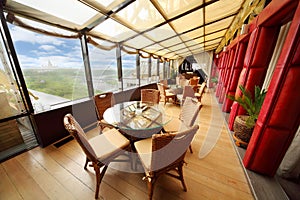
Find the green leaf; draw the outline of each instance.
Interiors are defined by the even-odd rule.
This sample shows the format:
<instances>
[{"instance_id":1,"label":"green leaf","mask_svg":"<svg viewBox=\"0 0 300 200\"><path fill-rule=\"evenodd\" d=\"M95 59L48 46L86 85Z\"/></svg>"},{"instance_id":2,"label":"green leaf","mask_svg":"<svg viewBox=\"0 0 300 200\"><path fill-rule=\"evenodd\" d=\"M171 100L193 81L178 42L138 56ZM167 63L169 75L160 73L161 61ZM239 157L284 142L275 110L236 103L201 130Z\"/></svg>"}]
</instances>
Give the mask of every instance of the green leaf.
<instances>
[{"instance_id":1,"label":"green leaf","mask_svg":"<svg viewBox=\"0 0 300 200\"><path fill-rule=\"evenodd\" d=\"M226 97L234 101L235 101L245 109L247 113L250 117L248 119L246 123L249 127L253 127L255 124L257 119L263 103L267 92L263 89L262 91L259 86L255 86L254 91L254 97L253 99L251 93L247 90L246 90L244 86L240 85L239 84L239 88L243 94L242 97L235 98L235 96L231 95L229 95Z\"/></svg>"}]
</instances>

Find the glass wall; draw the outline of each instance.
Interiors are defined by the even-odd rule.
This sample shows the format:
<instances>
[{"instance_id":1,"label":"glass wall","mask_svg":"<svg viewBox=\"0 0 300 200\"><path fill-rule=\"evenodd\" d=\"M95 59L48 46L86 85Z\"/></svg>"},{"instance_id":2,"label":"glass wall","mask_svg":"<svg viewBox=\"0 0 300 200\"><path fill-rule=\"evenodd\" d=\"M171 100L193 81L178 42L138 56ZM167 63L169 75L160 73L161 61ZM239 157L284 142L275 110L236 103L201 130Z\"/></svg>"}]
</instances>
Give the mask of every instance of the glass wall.
<instances>
[{"instance_id":1,"label":"glass wall","mask_svg":"<svg viewBox=\"0 0 300 200\"><path fill-rule=\"evenodd\" d=\"M136 54L128 54L123 51L121 56L122 60L122 70L123 78L122 76L123 83L123 87L125 90L128 89L136 87L140 86L139 85L139 81L137 77L136 58Z\"/></svg>"},{"instance_id":2,"label":"glass wall","mask_svg":"<svg viewBox=\"0 0 300 200\"><path fill-rule=\"evenodd\" d=\"M81 47L79 37L74 39L50 36L38 33L16 26L10 24L9 27L24 77L31 96L31 100L35 113L46 111L60 106L64 103L79 99L88 97L88 92ZM94 93L96 94L109 91L117 91L122 88L118 82L118 76L116 50L116 45L105 41L89 37L88 50ZM136 62L136 54L128 53L121 51L123 89L128 89L158 81L157 72L157 65L158 59L151 58L151 77L149 77L149 58L144 58L140 56L140 80L138 80ZM159 79L165 79L170 76L170 72L166 71L169 66L160 61L159 64Z\"/></svg>"},{"instance_id":3,"label":"glass wall","mask_svg":"<svg viewBox=\"0 0 300 200\"><path fill-rule=\"evenodd\" d=\"M26 82L26 84L31 96L31 100L35 113L36 113L48 110L68 101L86 97L88 96L87 87L81 50L80 39L65 39L41 34L18 27L10 24L9 27L12 38L18 57L19 62Z\"/></svg>"},{"instance_id":4,"label":"glass wall","mask_svg":"<svg viewBox=\"0 0 300 200\"><path fill-rule=\"evenodd\" d=\"M159 60L152 57L151 60L151 82L154 83L152 82L157 82L158 80L157 72L158 64Z\"/></svg>"},{"instance_id":5,"label":"glass wall","mask_svg":"<svg viewBox=\"0 0 300 200\"><path fill-rule=\"evenodd\" d=\"M94 93L97 94L110 91L118 91L118 80L117 67L116 50L115 46L114 48L105 49L100 47L101 46L96 46L89 44L88 45L89 53L89 57L91 70L93 83ZM92 40L96 41L99 45L103 46L108 46L112 47L114 45L113 44L95 39Z\"/></svg>"},{"instance_id":6,"label":"glass wall","mask_svg":"<svg viewBox=\"0 0 300 200\"><path fill-rule=\"evenodd\" d=\"M169 79L170 77L170 63L167 61L165 61L165 79Z\"/></svg>"},{"instance_id":7,"label":"glass wall","mask_svg":"<svg viewBox=\"0 0 300 200\"><path fill-rule=\"evenodd\" d=\"M149 58L143 58L141 55L140 57L140 73L141 85L145 85L149 83Z\"/></svg>"},{"instance_id":8,"label":"glass wall","mask_svg":"<svg viewBox=\"0 0 300 200\"><path fill-rule=\"evenodd\" d=\"M30 149L38 145L29 116L32 109L27 100L29 98L25 88L21 86L25 84L19 72L20 71L18 63L13 58L14 49L9 45L7 45L10 37L11 36L4 31L7 28L5 23L1 23L0 26L0 87L0 105L1 109L0 114L0 161L4 160L13 155L28 149ZM27 96L24 96L26 92Z\"/></svg>"},{"instance_id":9,"label":"glass wall","mask_svg":"<svg viewBox=\"0 0 300 200\"><path fill-rule=\"evenodd\" d=\"M163 75L164 71L164 62L160 61L159 62L159 79L162 80L164 79L164 73Z\"/></svg>"}]
</instances>

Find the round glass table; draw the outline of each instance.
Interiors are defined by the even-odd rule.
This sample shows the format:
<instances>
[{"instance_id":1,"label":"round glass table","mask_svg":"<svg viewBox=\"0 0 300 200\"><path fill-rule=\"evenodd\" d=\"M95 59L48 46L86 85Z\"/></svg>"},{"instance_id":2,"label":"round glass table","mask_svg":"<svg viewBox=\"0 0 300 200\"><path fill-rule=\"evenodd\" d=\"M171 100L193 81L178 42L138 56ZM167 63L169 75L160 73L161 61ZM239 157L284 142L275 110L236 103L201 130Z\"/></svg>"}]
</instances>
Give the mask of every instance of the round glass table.
<instances>
[{"instance_id":1,"label":"round glass table","mask_svg":"<svg viewBox=\"0 0 300 200\"><path fill-rule=\"evenodd\" d=\"M168 110L167 110L165 106L158 104L153 104L136 101L131 101L129 102L125 102L117 104L109 108L104 112L103 117L106 122L113 125L118 128L124 133L133 137L137 139L140 138L147 138L152 136L152 134L159 133L164 125L171 121L172 117L172 113Z\"/></svg>"}]
</instances>

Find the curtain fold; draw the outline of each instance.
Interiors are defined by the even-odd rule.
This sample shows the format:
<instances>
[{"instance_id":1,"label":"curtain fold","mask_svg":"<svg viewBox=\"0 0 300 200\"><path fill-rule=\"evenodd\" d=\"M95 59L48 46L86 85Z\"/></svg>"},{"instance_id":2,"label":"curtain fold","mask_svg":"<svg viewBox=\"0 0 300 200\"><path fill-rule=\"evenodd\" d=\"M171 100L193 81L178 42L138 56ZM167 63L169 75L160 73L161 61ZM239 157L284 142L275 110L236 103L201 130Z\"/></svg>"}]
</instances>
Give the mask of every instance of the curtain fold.
<instances>
[{"instance_id":1,"label":"curtain fold","mask_svg":"<svg viewBox=\"0 0 300 200\"><path fill-rule=\"evenodd\" d=\"M262 88L263 89L267 90L269 86L271 80L279 57L284 43L286 39L287 33L288 33L291 22L290 22L281 27L281 28L277 41L272 57L269 64L267 72L265 78Z\"/></svg>"},{"instance_id":2,"label":"curtain fold","mask_svg":"<svg viewBox=\"0 0 300 200\"><path fill-rule=\"evenodd\" d=\"M6 20L10 23L19 26L28 30L42 34L48 35L49 36L53 36L63 38L77 38L81 37L81 34L75 33L77 34L70 35L66 35L54 32L47 31L40 28L36 28L25 23L20 19L14 15L10 13L9 12L6 18Z\"/></svg>"}]
</instances>

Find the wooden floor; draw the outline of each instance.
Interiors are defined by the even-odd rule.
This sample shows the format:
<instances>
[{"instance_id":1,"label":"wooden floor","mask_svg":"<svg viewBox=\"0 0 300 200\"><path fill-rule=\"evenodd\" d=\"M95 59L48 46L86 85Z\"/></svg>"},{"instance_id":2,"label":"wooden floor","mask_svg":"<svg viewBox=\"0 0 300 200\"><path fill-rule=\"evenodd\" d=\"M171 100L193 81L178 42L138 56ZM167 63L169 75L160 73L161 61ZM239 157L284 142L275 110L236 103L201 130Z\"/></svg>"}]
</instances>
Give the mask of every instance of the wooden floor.
<instances>
[{"instance_id":1,"label":"wooden floor","mask_svg":"<svg viewBox=\"0 0 300 200\"><path fill-rule=\"evenodd\" d=\"M162 176L158 181L154 190L154 199L169 199L173 200L182 199L188 200L193 199L197 200L202 199L241 199L245 200L254 198L251 192L246 176L237 156L227 128L223 122L223 118L213 117L222 112L219 109L218 105L210 93L205 93L202 102L203 106L200 112L198 120L200 128L193 141L192 145L194 152L192 155L189 151L186 155L186 160L187 164L184 168L184 175L188 190L184 192L179 181L168 176ZM0 164L0 199L6 200L11 199L61 199L66 200L73 199L94 199L95 181L95 176L92 167L87 172L83 168L85 157L76 141L73 140L57 148L53 145L43 148L38 147L15 157ZM144 174L127 172L110 167L107 171L100 188L100 199L116 200L123 199L129 199L138 200L147 199L147 188L146 183L142 179ZM178 115L179 107L172 104L167 104L167 108L173 111L174 115ZM213 147L211 151L205 156L199 154L201 147L205 147L206 151L209 147ZM94 130L88 132L88 137L94 136L98 132ZM216 134L214 130L218 130L220 134ZM219 138L210 138L214 136ZM114 163L113 166L119 165Z\"/></svg>"}]
</instances>

